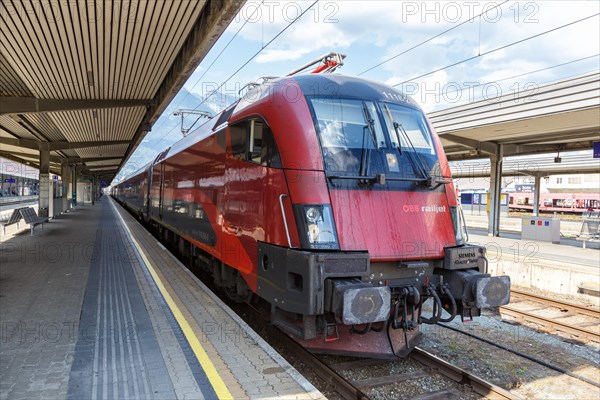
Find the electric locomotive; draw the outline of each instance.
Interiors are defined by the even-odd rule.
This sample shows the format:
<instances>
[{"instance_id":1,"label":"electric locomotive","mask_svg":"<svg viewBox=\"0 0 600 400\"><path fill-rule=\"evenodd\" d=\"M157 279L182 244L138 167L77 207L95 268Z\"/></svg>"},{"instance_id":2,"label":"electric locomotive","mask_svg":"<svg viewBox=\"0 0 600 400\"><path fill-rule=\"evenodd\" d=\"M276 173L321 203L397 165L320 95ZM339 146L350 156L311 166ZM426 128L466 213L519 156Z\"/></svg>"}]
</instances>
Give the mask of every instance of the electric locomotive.
<instances>
[{"instance_id":1,"label":"electric locomotive","mask_svg":"<svg viewBox=\"0 0 600 400\"><path fill-rule=\"evenodd\" d=\"M394 357L407 355L420 339L419 324L477 317L481 309L509 303L510 281L508 276L489 276L484 247L466 244L464 226L444 151L437 135L421 109L410 97L381 83L335 74L306 74L268 80L250 89L240 100L156 157L154 161L115 188L115 197L188 255L194 265L207 269L232 300L244 301L256 295L271 305L271 321L311 351L372 357Z\"/></svg>"}]
</instances>

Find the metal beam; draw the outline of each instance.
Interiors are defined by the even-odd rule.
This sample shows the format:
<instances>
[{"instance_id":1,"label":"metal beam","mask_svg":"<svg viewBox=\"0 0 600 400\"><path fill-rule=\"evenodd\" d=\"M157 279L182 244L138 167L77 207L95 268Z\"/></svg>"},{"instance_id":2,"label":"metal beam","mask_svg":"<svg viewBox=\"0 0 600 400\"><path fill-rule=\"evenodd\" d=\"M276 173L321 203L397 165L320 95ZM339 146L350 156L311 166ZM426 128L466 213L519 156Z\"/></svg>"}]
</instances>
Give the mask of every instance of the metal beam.
<instances>
[{"instance_id":1,"label":"metal beam","mask_svg":"<svg viewBox=\"0 0 600 400\"><path fill-rule=\"evenodd\" d=\"M20 139L14 138L0 137L0 144L10 145L14 146L27 148L37 150L39 151L39 145L41 142L35 140L19 138Z\"/></svg>"},{"instance_id":2,"label":"metal beam","mask_svg":"<svg viewBox=\"0 0 600 400\"><path fill-rule=\"evenodd\" d=\"M0 156L1 156L9 160L19 163L30 166L34 168L39 169L39 164L36 162L39 161L39 156L36 155L35 158L38 161L27 160L29 159L24 159L15 155L0 151Z\"/></svg>"},{"instance_id":3,"label":"metal beam","mask_svg":"<svg viewBox=\"0 0 600 400\"><path fill-rule=\"evenodd\" d=\"M50 156L50 161L57 163L61 163L65 161L69 164L80 164L88 162L95 162L104 161L115 160L115 165L119 163L122 157L91 157L87 158L77 157L70 157ZM113 165L112 164L107 165Z\"/></svg>"},{"instance_id":4,"label":"metal beam","mask_svg":"<svg viewBox=\"0 0 600 400\"><path fill-rule=\"evenodd\" d=\"M565 151L584 150L591 149L592 145L591 141L587 142L552 143L536 144L511 144L503 143L505 150L503 155L507 156L541 154L553 153L559 151ZM486 150L490 144L495 146L495 142L481 142L471 139L463 138L456 136L457 142L443 134L441 137L465 147L459 147L447 144L444 147L449 161L460 161L468 159L478 159L486 155L487 151L477 151L480 143L486 143ZM463 143L458 143L459 138ZM466 143L472 144L472 148L469 144Z\"/></svg>"},{"instance_id":5,"label":"metal beam","mask_svg":"<svg viewBox=\"0 0 600 400\"><path fill-rule=\"evenodd\" d=\"M70 164L77 164L89 162L95 162L102 161L115 160L115 164L119 163L122 157L91 157L87 158L77 157L66 157L68 158L57 156L51 156L51 161L56 162L62 162L62 160L66 160Z\"/></svg>"},{"instance_id":6,"label":"metal beam","mask_svg":"<svg viewBox=\"0 0 600 400\"><path fill-rule=\"evenodd\" d=\"M21 138L17 139L4 137L0 137L0 144L3 144L32 149L40 151L40 146L44 146L48 145L49 150L52 151L83 148L115 145L130 144L130 141L125 140L115 141L99 141L77 142L60 141L54 142L42 142L34 140Z\"/></svg>"},{"instance_id":7,"label":"metal beam","mask_svg":"<svg viewBox=\"0 0 600 400\"><path fill-rule=\"evenodd\" d=\"M23 164L28 166L39 170L39 155L34 156L35 161L32 159L28 159L22 158L16 155L2 151L0 151L0 156L12 161ZM60 175L61 169L51 165L50 166L50 172L57 175Z\"/></svg>"},{"instance_id":8,"label":"metal beam","mask_svg":"<svg viewBox=\"0 0 600 400\"><path fill-rule=\"evenodd\" d=\"M112 165L114 166L88 166L86 165L83 169L91 172L92 171L112 171L112 170L116 171L118 170L118 166Z\"/></svg>"},{"instance_id":9,"label":"metal beam","mask_svg":"<svg viewBox=\"0 0 600 400\"><path fill-rule=\"evenodd\" d=\"M151 107L154 103L154 99L131 99L109 100L90 100L86 99L82 100L64 99L40 99L32 97L0 97L0 115L39 113L65 111L113 108L142 107Z\"/></svg>"},{"instance_id":10,"label":"metal beam","mask_svg":"<svg viewBox=\"0 0 600 400\"><path fill-rule=\"evenodd\" d=\"M31 154L16 152L12 151L0 150L0 156L10 159L11 156L16 158L23 159L27 159L27 162L35 162L39 161L39 154Z\"/></svg>"},{"instance_id":11,"label":"metal beam","mask_svg":"<svg viewBox=\"0 0 600 400\"><path fill-rule=\"evenodd\" d=\"M60 163L75 164L79 164L89 162L93 162L114 160L117 165L123 157L108 156L100 157L89 157L85 158L79 157L63 157L54 155L50 155L50 159L51 163ZM31 157L32 160L38 160L38 154L29 154L13 151L3 150L5 151L0 151L0 155L7 154L13 155L19 157Z\"/></svg>"},{"instance_id":12,"label":"metal beam","mask_svg":"<svg viewBox=\"0 0 600 400\"><path fill-rule=\"evenodd\" d=\"M123 166L139 143L163 112L215 43L245 3L237 0L207 0L202 10L184 43L181 49L162 82L154 98L154 105L149 107L128 147L119 168Z\"/></svg>"},{"instance_id":13,"label":"metal beam","mask_svg":"<svg viewBox=\"0 0 600 400\"><path fill-rule=\"evenodd\" d=\"M496 144L489 142L482 142L472 139L465 138L458 136L450 134L443 134L439 137L454 142L469 148L485 154L491 155L495 154L496 148Z\"/></svg>"},{"instance_id":14,"label":"metal beam","mask_svg":"<svg viewBox=\"0 0 600 400\"><path fill-rule=\"evenodd\" d=\"M94 147L102 146L121 145L131 143L127 140L122 140L120 141L104 141L72 142L50 142L49 144L50 150L57 150L74 149Z\"/></svg>"}]
</instances>

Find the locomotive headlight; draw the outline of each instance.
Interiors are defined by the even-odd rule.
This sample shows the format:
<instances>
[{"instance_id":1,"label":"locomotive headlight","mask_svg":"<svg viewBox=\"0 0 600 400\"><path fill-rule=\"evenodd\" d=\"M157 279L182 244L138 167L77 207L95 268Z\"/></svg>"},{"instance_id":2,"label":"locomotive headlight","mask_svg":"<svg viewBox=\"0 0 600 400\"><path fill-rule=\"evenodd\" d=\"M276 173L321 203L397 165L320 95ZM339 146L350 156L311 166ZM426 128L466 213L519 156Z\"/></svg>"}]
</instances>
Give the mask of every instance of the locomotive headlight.
<instances>
[{"instance_id":1,"label":"locomotive headlight","mask_svg":"<svg viewBox=\"0 0 600 400\"><path fill-rule=\"evenodd\" d=\"M313 224L317 222L321 215L319 209L316 207L307 207L306 210L306 218L308 222Z\"/></svg>"},{"instance_id":2,"label":"locomotive headlight","mask_svg":"<svg viewBox=\"0 0 600 400\"><path fill-rule=\"evenodd\" d=\"M320 234L320 230L317 224L308 224L308 230L307 235L308 233L308 239L309 243L313 244L318 242Z\"/></svg>"},{"instance_id":3,"label":"locomotive headlight","mask_svg":"<svg viewBox=\"0 0 600 400\"><path fill-rule=\"evenodd\" d=\"M330 205L326 204L318 205L294 205L294 212L296 219L302 249L303 248L316 249L339 249L337 235Z\"/></svg>"}]
</instances>

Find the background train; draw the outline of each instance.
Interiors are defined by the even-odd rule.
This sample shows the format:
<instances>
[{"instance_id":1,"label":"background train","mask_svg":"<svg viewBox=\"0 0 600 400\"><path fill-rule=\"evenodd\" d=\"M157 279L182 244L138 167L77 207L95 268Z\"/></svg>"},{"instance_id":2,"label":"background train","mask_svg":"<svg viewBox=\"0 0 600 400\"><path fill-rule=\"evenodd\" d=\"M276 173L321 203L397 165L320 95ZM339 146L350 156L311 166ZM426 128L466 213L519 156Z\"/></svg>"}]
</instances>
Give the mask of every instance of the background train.
<instances>
[{"instance_id":1,"label":"background train","mask_svg":"<svg viewBox=\"0 0 600 400\"><path fill-rule=\"evenodd\" d=\"M489 276L484 248L465 244L464 228L443 148L429 121L412 99L388 86L366 80L338 75L308 74L272 80L253 88L239 101L157 156L155 160L113 188L113 196L191 260L192 267L206 269L230 298L241 302L257 296L270 304L272 322L312 351L373 357L405 356L420 340L419 324L478 316L482 308L507 304L510 296L510 278ZM433 311L423 312L424 302L430 301Z\"/></svg>"},{"instance_id":2,"label":"background train","mask_svg":"<svg viewBox=\"0 0 600 400\"><path fill-rule=\"evenodd\" d=\"M552 212L581 214L600 210L600 193L540 193L540 212ZM501 210L504 214L509 211L533 211L534 192L524 191L522 192L503 192L501 195ZM468 190L459 192L459 199L465 213L479 215L477 214L485 215L487 211L488 193L483 190Z\"/></svg>"}]
</instances>

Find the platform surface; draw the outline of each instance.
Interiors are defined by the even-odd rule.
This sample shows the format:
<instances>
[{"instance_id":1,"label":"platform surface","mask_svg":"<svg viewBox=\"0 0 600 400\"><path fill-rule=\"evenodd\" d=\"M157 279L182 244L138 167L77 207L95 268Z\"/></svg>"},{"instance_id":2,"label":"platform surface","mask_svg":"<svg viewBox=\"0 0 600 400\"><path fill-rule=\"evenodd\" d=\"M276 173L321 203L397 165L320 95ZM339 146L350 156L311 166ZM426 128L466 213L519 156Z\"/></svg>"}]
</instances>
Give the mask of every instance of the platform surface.
<instances>
[{"instance_id":1,"label":"platform surface","mask_svg":"<svg viewBox=\"0 0 600 400\"><path fill-rule=\"evenodd\" d=\"M520 239L520 236L506 235L502 233L500 237L493 237L482 234L476 234L469 230L469 243L481 245L485 246L488 250L488 258L495 259L500 254L505 257L520 259L526 258L538 260L545 262L552 262L568 264L578 268L588 268L597 271L600 269L600 250L591 248L580 248L550 243L552 242L537 241L526 239Z\"/></svg>"},{"instance_id":2,"label":"platform surface","mask_svg":"<svg viewBox=\"0 0 600 400\"><path fill-rule=\"evenodd\" d=\"M0 399L105 399L128 398L158 399L271 398L310 399L325 398L320 393L187 270L128 214L108 197L93 206L80 206L76 211L59 216L30 236L28 229L3 237L0 249Z\"/></svg>"}]
</instances>

